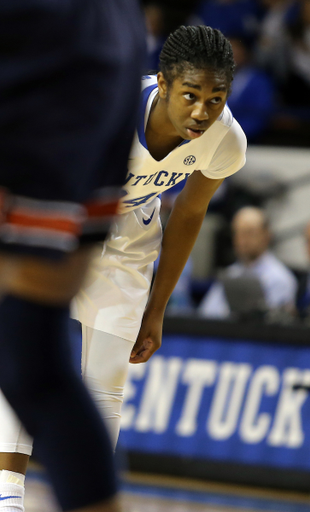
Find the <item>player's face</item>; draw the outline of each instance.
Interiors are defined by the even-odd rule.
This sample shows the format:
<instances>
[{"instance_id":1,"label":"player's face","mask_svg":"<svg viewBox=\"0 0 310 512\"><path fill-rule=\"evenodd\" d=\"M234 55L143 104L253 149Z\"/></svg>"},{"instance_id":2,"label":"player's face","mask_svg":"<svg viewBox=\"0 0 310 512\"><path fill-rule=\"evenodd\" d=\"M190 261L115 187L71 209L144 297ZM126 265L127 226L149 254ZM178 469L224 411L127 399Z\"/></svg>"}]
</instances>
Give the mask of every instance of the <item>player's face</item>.
<instances>
[{"instance_id":1,"label":"player's face","mask_svg":"<svg viewBox=\"0 0 310 512\"><path fill-rule=\"evenodd\" d=\"M189 68L179 77L175 78L171 86L169 88L162 74L158 74L158 82L160 98L165 100L166 104L167 114L173 129L177 135L184 139L191 140L200 137L213 124L223 111L226 102L228 90L228 85L224 72L202 69Z\"/></svg>"},{"instance_id":2,"label":"player's face","mask_svg":"<svg viewBox=\"0 0 310 512\"><path fill-rule=\"evenodd\" d=\"M306 246L309 260L310 262L310 225L309 223L306 227L305 232L305 236Z\"/></svg>"},{"instance_id":3,"label":"player's face","mask_svg":"<svg viewBox=\"0 0 310 512\"><path fill-rule=\"evenodd\" d=\"M267 249L270 238L269 232L265 227L248 222L246 219L241 218L233 224L233 241L235 252L238 258L245 263L255 261Z\"/></svg>"}]
</instances>

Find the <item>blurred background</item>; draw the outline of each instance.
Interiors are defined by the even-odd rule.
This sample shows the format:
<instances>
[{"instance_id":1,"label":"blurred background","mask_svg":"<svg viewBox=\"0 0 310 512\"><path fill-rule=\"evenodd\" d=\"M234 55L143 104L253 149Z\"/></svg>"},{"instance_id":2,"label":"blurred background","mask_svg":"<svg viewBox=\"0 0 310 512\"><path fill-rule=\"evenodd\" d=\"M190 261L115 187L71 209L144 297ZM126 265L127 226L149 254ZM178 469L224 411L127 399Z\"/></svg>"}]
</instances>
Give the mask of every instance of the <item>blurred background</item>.
<instances>
[{"instance_id":1,"label":"blurred background","mask_svg":"<svg viewBox=\"0 0 310 512\"><path fill-rule=\"evenodd\" d=\"M198 511L256 510L309 512L310 450L310 158L310 0L144 0L148 55L145 73L157 73L159 56L165 38L180 25L206 24L221 30L232 43L236 65L236 73L228 105L247 135L249 145L245 168L224 181L212 201L190 259L168 305L162 347L146 365L130 365L117 458L123 471L122 483L124 511ZM39 512L42 508L42 488L37 471L35 466L29 474L26 512ZM175 198L184 183L162 195L162 219L165 224ZM44 511L53 512L57 507L50 495L44 504Z\"/></svg>"},{"instance_id":2,"label":"blurred background","mask_svg":"<svg viewBox=\"0 0 310 512\"><path fill-rule=\"evenodd\" d=\"M310 318L310 0L179 0L171 3L161 0L144 0L147 35L148 58L145 73L157 73L162 45L167 36L181 24L205 24L221 30L233 45L236 72L228 105L247 135L249 145L245 167L224 182L212 200L193 252L168 305L162 347L146 366L130 365L119 449L123 448L130 471L238 485L306 493L305 507L309 511L310 443L310 338L309 334ZM162 194L162 219L165 224L175 198L184 183ZM262 504L231 504L226 506L261 510ZM298 510L301 505L280 503L277 510Z\"/></svg>"},{"instance_id":3,"label":"blurred background","mask_svg":"<svg viewBox=\"0 0 310 512\"><path fill-rule=\"evenodd\" d=\"M148 61L146 67L146 73L158 71L160 50L167 36L181 24L205 24L220 29L232 43L236 67L236 73L228 105L245 132L249 143L246 166L234 176L226 180L213 199L201 233L182 281L170 304L170 308L197 311L202 299L220 270L236 261L231 223L236 212L242 207L251 206L261 208L266 215L271 236L269 248L294 274L297 280L296 301L296 315L305 317L305 303L300 300L305 291L305 280L308 270L310 254L307 249L307 225L310 220L309 196L310 188L310 168L309 161L310 139L310 0L202 0L166 2L162 0L144 0L147 34ZM183 185L172 188L163 197L163 222L167 218L175 197Z\"/></svg>"}]
</instances>

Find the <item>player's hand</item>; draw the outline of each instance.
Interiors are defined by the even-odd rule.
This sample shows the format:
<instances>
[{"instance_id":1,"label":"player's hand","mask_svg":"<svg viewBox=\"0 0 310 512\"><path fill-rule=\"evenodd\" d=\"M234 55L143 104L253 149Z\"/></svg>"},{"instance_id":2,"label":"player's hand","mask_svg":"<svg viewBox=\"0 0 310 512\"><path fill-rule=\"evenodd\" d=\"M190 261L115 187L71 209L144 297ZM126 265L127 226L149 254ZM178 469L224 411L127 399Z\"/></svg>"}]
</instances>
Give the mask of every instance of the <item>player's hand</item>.
<instances>
[{"instance_id":1,"label":"player's hand","mask_svg":"<svg viewBox=\"0 0 310 512\"><path fill-rule=\"evenodd\" d=\"M145 312L137 340L132 350L130 358L130 363L135 364L146 362L154 353L161 346L162 332L163 318L163 314L158 315L157 313L153 313Z\"/></svg>"}]
</instances>

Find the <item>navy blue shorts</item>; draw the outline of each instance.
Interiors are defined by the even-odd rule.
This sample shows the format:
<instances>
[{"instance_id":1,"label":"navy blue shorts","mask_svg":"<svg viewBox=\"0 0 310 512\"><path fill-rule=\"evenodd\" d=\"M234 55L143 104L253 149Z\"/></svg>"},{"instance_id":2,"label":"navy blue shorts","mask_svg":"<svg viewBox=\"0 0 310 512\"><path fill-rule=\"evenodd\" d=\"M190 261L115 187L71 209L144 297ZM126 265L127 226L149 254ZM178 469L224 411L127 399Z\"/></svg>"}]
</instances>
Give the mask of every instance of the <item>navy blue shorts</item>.
<instances>
[{"instance_id":1,"label":"navy blue shorts","mask_svg":"<svg viewBox=\"0 0 310 512\"><path fill-rule=\"evenodd\" d=\"M52 257L74 251L83 242L103 239L111 216L115 213L121 186L125 178L128 157L134 130L144 52L144 31L140 12L135 0L0 0L0 249Z\"/></svg>"}]
</instances>

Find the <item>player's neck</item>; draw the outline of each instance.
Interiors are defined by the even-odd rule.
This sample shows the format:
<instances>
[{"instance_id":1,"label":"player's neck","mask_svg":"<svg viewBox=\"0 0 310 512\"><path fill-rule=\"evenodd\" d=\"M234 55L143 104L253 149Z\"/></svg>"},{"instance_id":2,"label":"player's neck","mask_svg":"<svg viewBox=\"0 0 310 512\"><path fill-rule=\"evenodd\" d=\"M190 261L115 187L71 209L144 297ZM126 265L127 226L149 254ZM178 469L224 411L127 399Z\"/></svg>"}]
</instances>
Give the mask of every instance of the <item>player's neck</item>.
<instances>
[{"instance_id":1,"label":"player's neck","mask_svg":"<svg viewBox=\"0 0 310 512\"><path fill-rule=\"evenodd\" d=\"M161 160L166 156L181 143L183 139L177 134L167 114L166 103L157 96L154 100L152 106L145 132L146 141L150 153L153 158L157 160Z\"/></svg>"}]
</instances>

